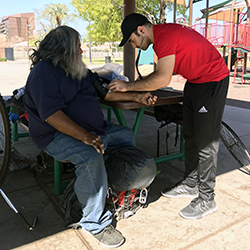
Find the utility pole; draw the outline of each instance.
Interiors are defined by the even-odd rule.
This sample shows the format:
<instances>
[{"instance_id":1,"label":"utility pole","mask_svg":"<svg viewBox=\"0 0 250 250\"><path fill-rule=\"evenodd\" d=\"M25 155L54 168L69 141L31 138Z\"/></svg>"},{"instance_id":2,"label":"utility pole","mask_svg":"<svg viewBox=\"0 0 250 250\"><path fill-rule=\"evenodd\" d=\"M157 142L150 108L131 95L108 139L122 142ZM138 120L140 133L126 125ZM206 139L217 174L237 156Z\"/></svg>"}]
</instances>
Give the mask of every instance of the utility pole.
<instances>
[{"instance_id":1,"label":"utility pole","mask_svg":"<svg viewBox=\"0 0 250 250\"><path fill-rule=\"evenodd\" d=\"M208 14L209 6L209 0L207 0L206 5L206 19L205 34L206 39L208 35L208 18L209 12Z\"/></svg>"},{"instance_id":2,"label":"utility pole","mask_svg":"<svg viewBox=\"0 0 250 250\"><path fill-rule=\"evenodd\" d=\"M193 13L193 0L189 0L189 26L192 27L192 23Z\"/></svg>"},{"instance_id":3,"label":"utility pole","mask_svg":"<svg viewBox=\"0 0 250 250\"><path fill-rule=\"evenodd\" d=\"M173 19L173 23L177 22L176 21L176 14L177 4L176 0L174 0L174 10Z\"/></svg>"},{"instance_id":4,"label":"utility pole","mask_svg":"<svg viewBox=\"0 0 250 250\"><path fill-rule=\"evenodd\" d=\"M89 33L89 63L92 63L91 52L91 38ZM89 22L89 27L90 25L90 20Z\"/></svg>"},{"instance_id":5,"label":"utility pole","mask_svg":"<svg viewBox=\"0 0 250 250\"><path fill-rule=\"evenodd\" d=\"M130 81L134 81L135 79L135 58L136 58L135 54L135 50L130 43L126 43L123 47L123 74L128 77ZM135 0L123 0L123 16L124 18L128 15L132 13L135 13Z\"/></svg>"},{"instance_id":6,"label":"utility pole","mask_svg":"<svg viewBox=\"0 0 250 250\"><path fill-rule=\"evenodd\" d=\"M29 60L29 25L30 27L28 19L28 17L27 20L27 56Z\"/></svg>"},{"instance_id":7,"label":"utility pole","mask_svg":"<svg viewBox=\"0 0 250 250\"><path fill-rule=\"evenodd\" d=\"M91 52L91 38L89 35L89 63L92 63Z\"/></svg>"}]
</instances>

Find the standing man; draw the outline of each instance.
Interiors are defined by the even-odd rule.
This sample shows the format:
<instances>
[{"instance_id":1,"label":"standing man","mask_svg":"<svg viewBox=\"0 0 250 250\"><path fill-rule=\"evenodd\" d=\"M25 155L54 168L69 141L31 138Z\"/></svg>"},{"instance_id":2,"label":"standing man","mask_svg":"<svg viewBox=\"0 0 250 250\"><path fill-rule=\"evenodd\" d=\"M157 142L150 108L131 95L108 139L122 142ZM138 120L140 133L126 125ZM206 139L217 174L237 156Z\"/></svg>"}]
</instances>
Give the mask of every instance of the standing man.
<instances>
[{"instance_id":1,"label":"standing man","mask_svg":"<svg viewBox=\"0 0 250 250\"><path fill-rule=\"evenodd\" d=\"M217 157L219 146L221 124L229 82L229 71L223 59L215 47L205 38L197 32L189 27L180 24L168 23L156 25L151 24L145 16L134 13L125 17L121 26L123 38L119 46L123 46L127 41L135 48L146 50L150 44L153 44L153 48L158 58L157 70L139 81L134 81L127 83L117 80L112 81L108 88L114 91L153 91L168 86L174 73L182 75L187 81L184 88L183 117L183 125L185 144L185 177L183 181L170 190L162 189L162 195L166 197L190 197L194 198L190 204L179 212L183 218L190 219L198 219L217 210L217 206L214 199L214 192L217 163Z\"/></svg>"},{"instance_id":2,"label":"standing man","mask_svg":"<svg viewBox=\"0 0 250 250\"><path fill-rule=\"evenodd\" d=\"M31 70L25 87L24 104L29 117L29 126L30 136L39 149L44 151L59 161L69 161L75 165L76 180L74 189L78 199L82 206L82 219L77 224L89 232L102 244L108 247L119 247L124 241L123 235L111 225L113 213L105 208L105 204L108 187L108 181L103 157L104 149L134 145L134 133L128 128L105 121L102 112L98 97L109 101L122 100L136 101L148 105L153 105L157 99L148 92L142 93L109 93L106 87L108 83L96 74L87 69L82 60L82 52L79 32L67 26L59 26L48 33L31 56Z\"/></svg>"}]
</instances>

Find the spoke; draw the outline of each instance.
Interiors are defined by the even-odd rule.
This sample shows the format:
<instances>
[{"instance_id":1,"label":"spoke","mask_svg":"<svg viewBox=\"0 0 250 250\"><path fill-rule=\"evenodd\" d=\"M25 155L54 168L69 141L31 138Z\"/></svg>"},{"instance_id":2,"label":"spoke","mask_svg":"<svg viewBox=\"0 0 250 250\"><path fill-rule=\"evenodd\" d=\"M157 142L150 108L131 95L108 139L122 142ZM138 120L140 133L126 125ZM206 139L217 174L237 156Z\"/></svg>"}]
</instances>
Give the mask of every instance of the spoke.
<instances>
[{"instance_id":1,"label":"spoke","mask_svg":"<svg viewBox=\"0 0 250 250\"><path fill-rule=\"evenodd\" d=\"M4 101L1 95L0 96L0 188L6 176L6 174L9 168L10 161L11 141L11 133L10 122L7 109L5 105Z\"/></svg>"},{"instance_id":2,"label":"spoke","mask_svg":"<svg viewBox=\"0 0 250 250\"><path fill-rule=\"evenodd\" d=\"M221 138L226 147L232 155L237 161L241 166L241 167L246 166L250 164L250 156L248 151L247 150L247 149L243 143L237 135L228 125L223 122L222 124L221 131Z\"/></svg>"}]
</instances>

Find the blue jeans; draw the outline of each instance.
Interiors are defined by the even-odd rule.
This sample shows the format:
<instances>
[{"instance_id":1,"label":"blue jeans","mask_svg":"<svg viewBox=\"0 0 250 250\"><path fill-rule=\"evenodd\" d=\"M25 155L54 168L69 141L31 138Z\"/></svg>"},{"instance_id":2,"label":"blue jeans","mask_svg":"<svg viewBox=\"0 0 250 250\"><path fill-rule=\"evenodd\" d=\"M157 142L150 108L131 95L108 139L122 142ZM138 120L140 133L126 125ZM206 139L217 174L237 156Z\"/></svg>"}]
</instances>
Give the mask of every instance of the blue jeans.
<instances>
[{"instance_id":1,"label":"blue jeans","mask_svg":"<svg viewBox=\"0 0 250 250\"><path fill-rule=\"evenodd\" d=\"M69 161L75 165L76 182L75 183L74 188L79 201L82 205L83 216L79 223L79 225L94 234L98 233L112 222L112 213L105 208L105 204L108 187L108 183L106 171L102 154L97 152L93 147L62 133L56 132L53 141L43 150L48 154L60 161ZM108 126L108 130L107 135L100 137L103 141L105 149L126 146L134 146L134 135L131 129L126 127L107 122Z\"/></svg>"}]
</instances>

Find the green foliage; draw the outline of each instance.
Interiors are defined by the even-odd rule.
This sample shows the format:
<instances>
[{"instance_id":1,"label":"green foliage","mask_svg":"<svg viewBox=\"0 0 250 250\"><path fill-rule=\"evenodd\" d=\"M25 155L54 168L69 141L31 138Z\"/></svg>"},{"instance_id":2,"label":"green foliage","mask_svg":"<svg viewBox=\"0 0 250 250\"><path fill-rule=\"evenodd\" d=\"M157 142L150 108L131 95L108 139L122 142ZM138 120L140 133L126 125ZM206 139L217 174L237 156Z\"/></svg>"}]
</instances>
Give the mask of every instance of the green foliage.
<instances>
[{"instance_id":1,"label":"green foliage","mask_svg":"<svg viewBox=\"0 0 250 250\"><path fill-rule=\"evenodd\" d=\"M70 14L68 9L66 5L62 4L45 4L43 9L37 10L39 9L35 9L35 12L37 17L36 18L39 22L42 28L40 30L40 36L44 36L46 34L52 29L58 26L63 25L67 25L67 23L72 22L74 18L73 14Z\"/></svg>"},{"instance_id":2,"label":"green foliage","mask_svg":"<svg viewBox=\"0 0 250 250\"><path fill-rule=\"evenodd\" d=\"M36 47L36 45L37 47L36 42L40 39L38 38L34 36L35 37L30 38L29 41L29 46L32 47Z\"/></svg>"},{"instance_id":3,"label":"green foliage","mask_svg":"<svg viewBox=\"0 0 250 250\"><path fill-rule=\"evenodd\" d=\"M159 24L167 22L165 21L172 22L172 20L167 20L166 16L168 12L169 13L173 13L174 5L172 2L170 2L163 0L137 0L136 5L136 12L140 13L144 15L154 24ZM178 16L184 19L188 18L186 14L187 8L184 7L180 5L177 5L176 10L176 16Z\"/></svg>"},{"instance_id":4,"label":"green foliage","mask_svg":"<svg viewBox=\"0 0 250 250\"><path fill-rule=\"evenodd\" d=\"M122 21L123 5L123 0L106 0L102 1L98 0L72 0L71 4L76 8L78 12L80 17L84 20L90 22L87 28L88 36L90 36L94 44L103 44L106 42L115 42L121 40L120 25Z\"/></svg>"},{"instance_id":5,"label":"green foliage","mask_svg":"<svg viewBox=\"0 0 250 250\"><path fill-rule=\"evenodd\" d=\"M90 36L92 43L96 45L100 44L104 44L105 42L109 42L113 43L113 47L116 47L115 42L122 40L122 35L120 29L121 23L123 19L123 0L102 0L104 1L96 0L71 0L71 4L76 8L78 12L78 16L85 21L89 22L87 29L88 35L85 39L85 42L87 42ZM154 24L165 23L165 14L166 10L171 11L173 10L173 3L162 0L136 0L136 12L144 15ZM183 18L187 18L186 14L186 8L185 8L177 4L177 15L181 15Z\"/></svg>"},{"instance_id":6,"label":"green foliage","mask_svg":"<svg viewBox=\"0 0 250 250\"><path fill-rule=\"evenodd\" d=\"M4 61L5 63L6 59L5 57L0 57L0 62L3 62Z\"/></svg>"},{"instance_id":7,"label":"green foliage","mask_svg":"<svg viewBox=\"0 0 250 250\"><path fill-rule=\"evenodd\" d=\"M148 18L153 24L158 24L163 23L161 9L162 7L161 2L165 2L161 0L139 0L137 1L136 2L136 12L142 14Z\"/></svg>"}]
</instances>

